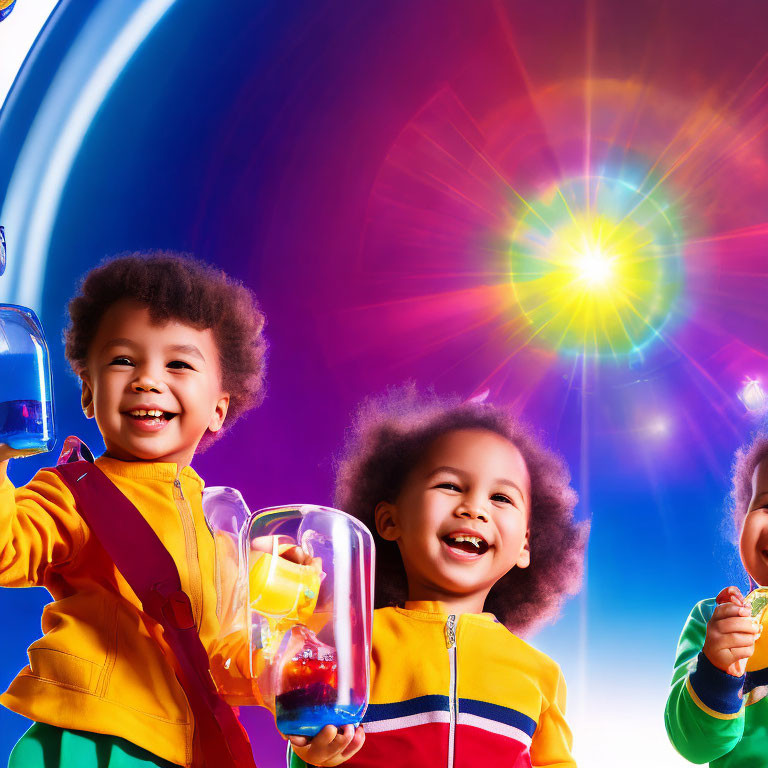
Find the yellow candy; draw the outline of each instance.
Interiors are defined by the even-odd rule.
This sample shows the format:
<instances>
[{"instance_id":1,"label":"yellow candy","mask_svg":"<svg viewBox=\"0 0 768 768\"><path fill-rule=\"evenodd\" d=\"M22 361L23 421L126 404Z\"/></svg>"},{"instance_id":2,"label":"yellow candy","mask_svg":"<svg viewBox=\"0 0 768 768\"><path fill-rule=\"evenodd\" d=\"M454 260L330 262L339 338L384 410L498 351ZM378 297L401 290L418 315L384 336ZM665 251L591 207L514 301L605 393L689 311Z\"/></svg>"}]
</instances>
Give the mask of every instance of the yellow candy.
<instances>
[{"instance_id":1,"label":"yellow candy","mask_svg":"<svg viewBox=\"0 0 768 768\"><path fill-rule=\"evenodd\" d=\"M249 572L250 605L252 609L270 618L297 622L306 620L312 613L316 604L320 586L321 575L317 568L310 565L301 565L268 553L254 553Z\"/></svg>"},{"instance_id":2,"label":"yellow candy","mask_svg":"<svg viewBox=\"0 0 768 768\"><path fill-rule=\"evenodd\" d=\"M760 622L763 627L763 631L756 643L754 652L747 662L746 670L751 671L768 668L768 632L765 628L768 621L768 587L759 587L747 595L745 599L746 604L752 608L752 616Z\"/></svg>"}]
</instances>

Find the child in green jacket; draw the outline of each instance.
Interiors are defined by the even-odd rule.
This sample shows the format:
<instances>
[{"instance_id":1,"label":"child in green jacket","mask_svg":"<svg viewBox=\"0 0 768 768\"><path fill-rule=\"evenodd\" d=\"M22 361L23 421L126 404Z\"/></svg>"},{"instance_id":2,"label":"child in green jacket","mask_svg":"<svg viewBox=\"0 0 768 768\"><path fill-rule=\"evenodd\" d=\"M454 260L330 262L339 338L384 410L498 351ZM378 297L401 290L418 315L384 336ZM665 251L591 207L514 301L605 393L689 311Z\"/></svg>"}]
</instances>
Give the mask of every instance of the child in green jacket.
<instances>
[{"instance_id":1,"label":"child in green jacket","mask_svg":"<svg viewBox=\"0 0 768 768\"><path fill-rule=\"evenodd\" d=\"M678 646L671 691L666 705L665 720L669 738L682 756L694 763L707 763L716 768L768 766L768 649L757 642L761 635L761 624L738 588L730 585L715 597L701 601L694 607L683 630ZM759 433L751 444L739 450L735 456L732 493L734 524L739 533L740 557L749 577L759 585L768 585L768 433Z\"/></svg>"}]
</instances>

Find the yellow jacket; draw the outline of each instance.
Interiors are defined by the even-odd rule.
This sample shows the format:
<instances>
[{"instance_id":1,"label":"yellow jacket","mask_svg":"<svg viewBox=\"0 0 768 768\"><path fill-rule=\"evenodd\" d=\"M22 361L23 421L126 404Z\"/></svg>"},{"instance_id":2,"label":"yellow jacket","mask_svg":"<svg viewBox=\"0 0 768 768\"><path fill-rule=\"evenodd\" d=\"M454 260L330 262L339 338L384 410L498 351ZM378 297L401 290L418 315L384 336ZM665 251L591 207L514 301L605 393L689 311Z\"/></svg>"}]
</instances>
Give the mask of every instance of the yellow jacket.
<instances>
[{"instance_id":1,"label":"yellow jacket","mask_svg":"<svg viewBox=\"0 0 768 768\"><path fill-rule=\"evenodd\" d=\"M15 489L8 479L0 487L0 586L45 586L55 600L44 608L42 619L43 636L28 648L29 661L0 698L2 705L30 719L61 727L120 736L162 758L181 765L191 766L194 723L184 693L153 632L161 636L162 630L141 612L139 601L79 515L70 491L54 472L41 469L28 485ZM160 538L177 565L183 590L190 596L198 631L206 648L210 647L218 630L214 542L202 512L203 481L190 466L178 471L177 464L129 462L103 457L95 463L136 506Z\"/></svg>"}]
</instances>

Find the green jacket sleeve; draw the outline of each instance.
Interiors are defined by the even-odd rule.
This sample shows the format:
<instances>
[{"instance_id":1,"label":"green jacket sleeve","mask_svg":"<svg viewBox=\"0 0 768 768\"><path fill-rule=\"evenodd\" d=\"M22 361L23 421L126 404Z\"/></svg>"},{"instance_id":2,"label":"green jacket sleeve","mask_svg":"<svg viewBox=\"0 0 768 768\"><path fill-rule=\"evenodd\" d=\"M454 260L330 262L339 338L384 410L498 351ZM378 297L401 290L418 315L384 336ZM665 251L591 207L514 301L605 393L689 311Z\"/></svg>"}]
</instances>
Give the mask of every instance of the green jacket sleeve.
<instances>
[{"instance_id":1,"label":"green jacket sleeve","mask_svg":"<svg viewBox=\"0 0 768 768\"><path fill-rule=\"evenodd\" d=\"M287 753L287 768L313 768L294 753L289 743Z\"/></svg>"},{"instance_id":2,"label":"green jacket sleeve","mask_svg":"<svg viewBox=\"0 0 768 768\"><path fill-rule=\"evenodd\" d=\"M707 624L715 608L715 599L700 601L693 609L684 627L678 644L672 684L665 711L665 722L668 735L675 748L685 759L698 764L708 763L730 752L741 739L744 728L744 716L742 689L745 678L731 676L712 665L702 652Z\"/></svg>"}]
</instances>

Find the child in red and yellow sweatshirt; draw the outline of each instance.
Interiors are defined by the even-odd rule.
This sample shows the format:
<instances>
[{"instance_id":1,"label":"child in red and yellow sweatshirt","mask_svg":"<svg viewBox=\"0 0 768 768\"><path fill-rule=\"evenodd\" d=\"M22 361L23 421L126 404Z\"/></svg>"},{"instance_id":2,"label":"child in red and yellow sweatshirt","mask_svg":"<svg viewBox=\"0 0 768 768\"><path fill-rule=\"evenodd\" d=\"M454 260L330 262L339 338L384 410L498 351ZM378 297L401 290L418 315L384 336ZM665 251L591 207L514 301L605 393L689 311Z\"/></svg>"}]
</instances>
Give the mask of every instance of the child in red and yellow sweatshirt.
<instances>
[{"instance_id":1,"label":"child in red and yellow sweatshirt","mask_svg":"<svg viewBox=\"0 0 768 768\"><path fill-rule=\"evenodd\" d=\"M365 522L374 533L377 550L370 705L362 723L366 741L355 755L338 754L328 761L316 760L314 752L323 732L310 743L292 736L293 764L338 765L371 768L402 764L462 768L492 764L573 768L571 734L565 719L565 683L557 664L516 635L556 613L564 594L578 586L586 531L572 519L576 499L565 464L506 411L488 404L421 397L410 389L366 404L351 435L338 475L336 505Z\"/></svg>"}]
</instances>

